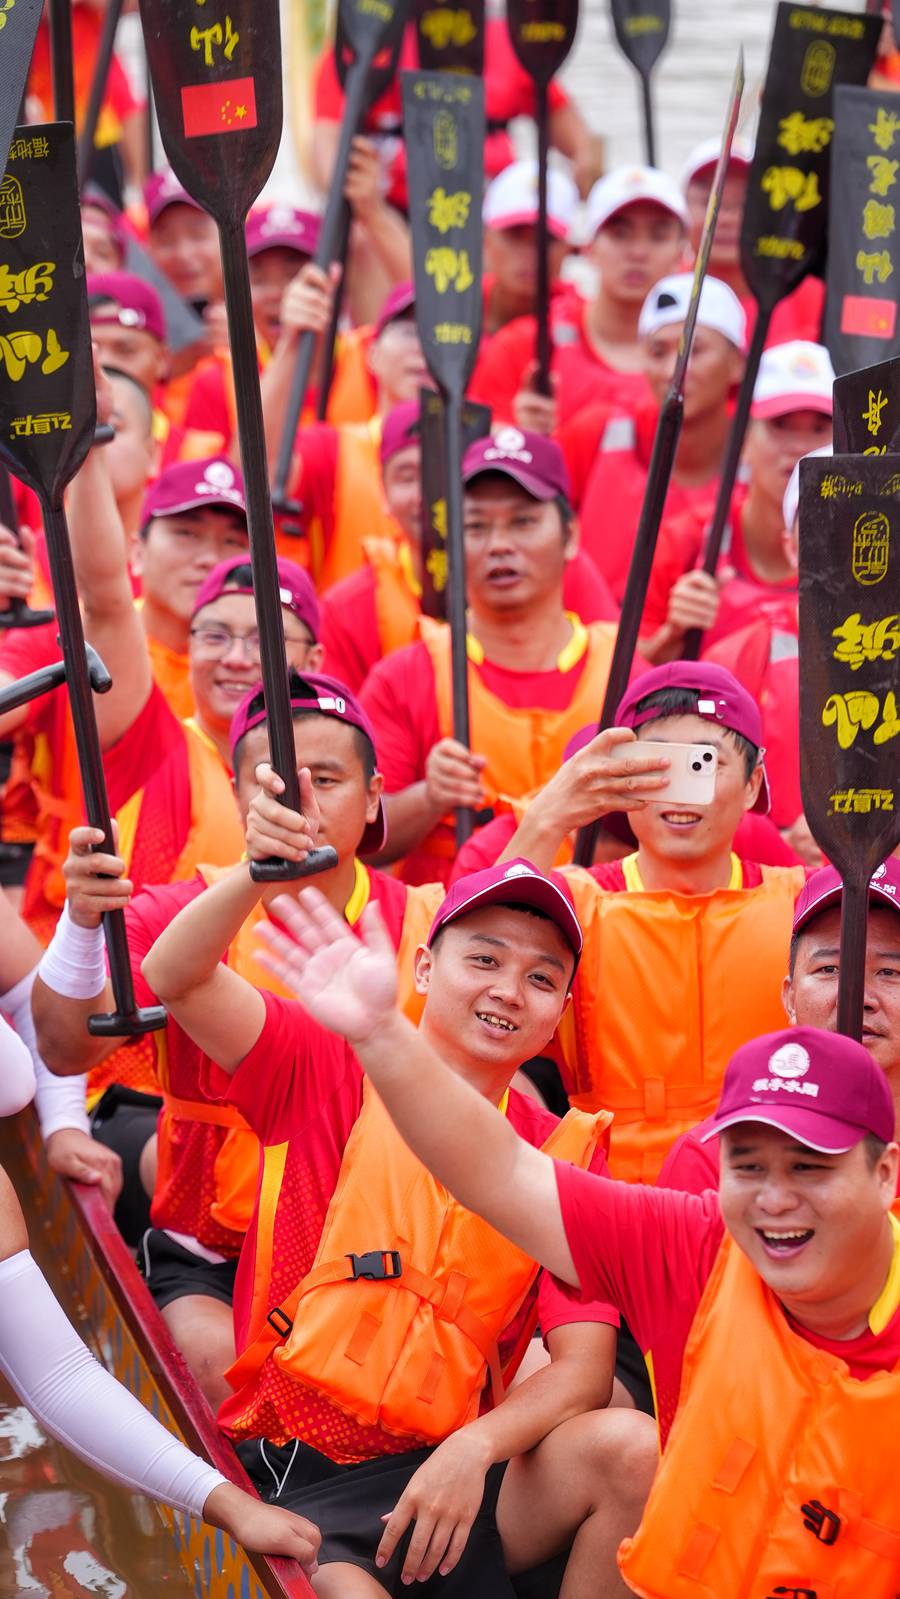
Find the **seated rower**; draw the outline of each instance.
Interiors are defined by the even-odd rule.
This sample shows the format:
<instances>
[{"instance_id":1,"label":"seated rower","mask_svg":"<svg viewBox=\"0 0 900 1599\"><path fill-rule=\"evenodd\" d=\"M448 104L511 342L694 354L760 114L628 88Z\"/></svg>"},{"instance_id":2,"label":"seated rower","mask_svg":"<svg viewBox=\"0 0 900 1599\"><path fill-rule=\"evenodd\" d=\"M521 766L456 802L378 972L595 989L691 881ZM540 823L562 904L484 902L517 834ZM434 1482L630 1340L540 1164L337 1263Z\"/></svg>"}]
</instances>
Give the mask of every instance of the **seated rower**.
<instances>
[{"instance_id":1,"label":"seated rower","mask_svg":"<svg viewBox=\"0 0 900 1599\"><path fill-rule=\"evenodd\" d=\"M324 1534L315 1591L325 1599L399 1594L403 1584L443 1574L435 1593L501 1599L511 1594L504 1568L523 1571L574 1543L565 1580L570 1595L618 1592L610 1556L617 1528L632 1522L653 1465L653 1434L644 1417L608 1410L614 1354L611 1307L561 1297L557 1285L446 1200L394 1137L351 1049L306 1019L298 1006L253 987L218 959L222 946L255 908L260 892L243 866L184 909L162 933L144 963L145 979L211 1061L209 1085L246 1117L266 1149L256 1211L242 1258L236 1293L237 1362L228 1377L236 1392L220 1410L220 1423L232 1437L258 1440L247 1456L270 1493L320 1519ZM582 938L565 887L520 861L462 882L446 897L415 955L415 988L424 999L421 1029L500 1120L508 1118L531 1143L555 1148L577 1164L605 1171L601 1142L607 1117L570 1116L561 1123L509 1087L519 1063L542 1048L564 1009ZM551 1362L510 1388L537 1312Z\"/></svg>"}]
</instances>

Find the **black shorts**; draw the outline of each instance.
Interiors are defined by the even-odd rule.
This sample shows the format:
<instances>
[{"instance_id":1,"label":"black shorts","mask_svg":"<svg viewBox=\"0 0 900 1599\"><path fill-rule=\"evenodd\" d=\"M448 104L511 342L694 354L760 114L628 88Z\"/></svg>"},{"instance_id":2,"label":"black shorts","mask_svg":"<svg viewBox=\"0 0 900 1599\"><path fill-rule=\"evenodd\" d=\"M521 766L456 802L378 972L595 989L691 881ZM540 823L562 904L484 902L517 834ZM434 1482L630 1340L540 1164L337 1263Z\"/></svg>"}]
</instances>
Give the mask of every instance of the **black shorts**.
<instances>
[{"instance_id":1,"label":"black shorts","mask_svg":"<svg viewBox=\"0 0 900 1599\"><path fill-rule=\"evenodd\" d=\"M114 1212L115 1221L129 1246L136 1249L143 1235L150 1225L150 1197L144 1189L140 1175L140 1160L144 1147L156 1131L162 1099L129 1089L119 1084L112 1084L97 1103L91 1117L92 1136L119 1155L123 1166L123 1187Z\"/></svg>"},{"instance_id":2,"label":"black shorts","mask_svg":"<svg viewBox=\"0 0 900 1599\"><path fill-rule=\"evenodd\" d=\"M230 1307L233 1302L237 1259L218 1263L210 1262L179 1244L161 1229L148 1228L143 1237L138 1252L138 1266L160 1311L178 1299L192 1295L200 1295L220 1301Z\"/></svg>"},{"instance_id":3,"label":"black shorts","mask_svg":"<svg viewBox=\"0 0 900 1599\"><path fill-rule=\"evenodd\" d=\"M634 1402L636 1409L653 1417L655 1413L652 1390L647 1366L641 1350L626 1323L622 1319L618 1333L615 1375L628 1391Z\"/></svg>"},{"instance_id":4,"label":"black shorts","mask_svg":"<svg viewBox=\"0 0 900 1599\"><path fill-rule=\"evenodd\" d=\"M298 1440L280 1448L258 1438L237 1445L237 1454L262 1497L312 1520L323 1534L318 1563L348 1563L368 1571L392 1597L410 1592L400 1581L403 1563L414 1527L407 1531L386 1568L376 1568L374 1558L384 1530L383 1517L393 1509L413 1475L431 1451L426 1448L350 1466L339 1465ZM436 1574L426 1582L415 1584L416 1594L443 1599L516 1599L519 1592L535 1599L556 1599L566 1559L550 1563L514 1584L506 1572L495 1512L506 1466L504 1462L488 1470L482 1504L459 1563L446 1578Z\"/></svg>"}]
</instances>

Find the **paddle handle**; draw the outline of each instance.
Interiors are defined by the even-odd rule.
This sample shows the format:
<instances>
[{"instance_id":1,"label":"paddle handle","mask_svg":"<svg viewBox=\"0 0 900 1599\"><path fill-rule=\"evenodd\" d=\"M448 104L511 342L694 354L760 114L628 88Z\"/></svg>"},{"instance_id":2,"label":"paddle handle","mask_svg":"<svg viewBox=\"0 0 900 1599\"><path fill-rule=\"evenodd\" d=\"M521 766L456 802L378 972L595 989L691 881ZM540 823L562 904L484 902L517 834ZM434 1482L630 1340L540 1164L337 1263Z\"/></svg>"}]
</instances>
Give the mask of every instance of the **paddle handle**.
<instances>
[{"instance_id":1,"label":"paddle handle","mask_svg":"<svg viewBox=\"0 0 900 1599\"><path fill-rule=\"evenodd\" d=\"M349 239L349 218L345 229L344 219L347 206L343 193L353 140L365 111L370 62L361 58L352 63L347 72L344 113L325 211L323 215L315 258L316 264L324 270L330 268L343 238L343 249L339 257L343 269L346 263L346 252ZM287 406L276 462L271 495L272 501L279 511L297 509L288 499L287 493L296 436L313 362L317 335L311 330L303 330L298 341Z\"/></svg>"},{"instance_id":2,"label":"paddle handle","mask_svg":"<svg viewBox=\"0 0 900 1599\"><path fill-rule=\"evenodd\" d=\"M463 453L462 394L445 392L443 416L446 476L447 548L448 560L447 619L450 629L453 737L468 749L470 742L470 726L468 690L467 614L463 509L462 459ZM466 806L456 810L456 846L458 850L472 834L475 814Z\"/></svg>"},{"instance_id":3,"label":"paddle handle","mask_svg":"<svg viewBox=\"0 0 900 1599\"><path fill-rule=\"evenodd\" d=\"M656 150L654 112L651 81L651 75L649 71L641 71L640 75L644 132L645 159L648 166L656 167Z\"/></svg>"},{"instance_id":4,"label":"paddle handle","mask_svg":"<svg viewBox=\"0 0 900 1599\"><path fill-rule=\"evenodd\" d=\"M42 507L49 564L58 611L61 644L87 822L104 834L100 850L114 855L115 851L99 737L92 702L92 688L65 515L63 508L44 501ZM105 912L103 922L116 1012L89 1018L88 1027L91 1034L107 1036L132 1036L165 1027L166 1013L163 1007L136 1008L123 911Z\"/></svg>"},{"instance_id":5,"label":"paddle handle","mask_svg":"<svg viewBox=\"0 0 900 1599\"><path fill-rule=\"evenodd\" d=\"M711 576L715 576L719 561L735 483L744 443L758 370L768 334L774 305L759 307L737 401L720 478L713 515L707 534L702 570ZM682 652L682 659L698 660L704 634L695 627L687 632Z\"/></svg>"},{"instance_id":6,"label":"paddle handle","mask_svg":"<svg viewBox=\"0 0 900 1599\"><path fill-rule=\"evenodd\" d=\"M0 612L0 630L5 631L20 628L31 628L47 624L54 619L53 610L32 610L24 598L16 597L10 600L6 610ZM12 532L21 548L18 518L9 472L4 463L0 462L0 522Z\"/></svg>"},{"instance_id":7,"label":"paddle handle","mask_svg":"<svg viewBox=\"0 0 900 1599\"><path fill-rule=\"evenodd\" d=\"M547 186L549 151L549 109L548 86L546 82L537 82L535 86L538 145L538 200L536 306L536 371L533 385L538 394L549 397L552 392L550 378L550 284Z\"/></svg>"},{"instance_id":8,"label":"paddle handle","mask_svg":"<svg viewBox=\"0 0 900 1599\"><path fill-rule=\"evenodd\" d=\"M870 875L867 870L862 876L844 877L841 910L837 1031L857 1040L862 1040L864 1014L864 1002L868 914L868 888Z\"/></svg>"},{"instance_id":9,"label":"paddle handle","mask_svg":"<svg viewBox=\"0 0 900 1599\"><path fill-rule=\"evenodd\" d=\"M635 540L609 674L597 732L613 725L616 711L628 685L661 521L684 412L684 395L673 387L667 396L660 415L648 472L648 481ZM575 864L586 867L592 864L600 822L599 817L578 831L574 855Z\"/></svg>"},{"instance_id":10,"label":"paddle handle","mask_svg":"<svg viewBox=\"0 0 900 1599\"><path fill-rule=\"evenodd\" d=\"M265 696L271 763L285 785L282 802L299 813L301 807L290 705L288 673L277 567L249 274L242 222L219 225L225 301L233 368L238 433L244 482L253 584L259 629L261 672ZM337 865L336 852L328 848L310 853L302 864L279 860L251 863L251 875L258 881L292 880Z\"/></svg>"},{"instance_id":11,"label":"paddle handle","mask_svg":"<svg viewBox=\"0 0 900 1599\"><path fill-rule=\"evenodd\" d=\"M51 73L53 100L53 120L75 122L74 68L71 14L71 0L50 0L49 10Z\"/></svg>"},{"instance_id":12,"label":"paddle handle","mask_svg":"<svg viewBox=\"0 0 900 1599\"><path fill-rule=\"evenodd\" d=\"M333 382L338 331L345 293L345 276L343 271L334 289L331 317L324 348L317 401L316 415L319 421L325 421ZM345 201L341 224L340 240L338 246L338 257L343 266L346 262L349 245L349 235L352 218L349 205Z\"/></svg>"},{"instance_id":13,"label":"paddle handle","mask_svg":"<svg viewBox=\"0 0 900 1599\"><path fill-rule=\"evenodd\" d=\"M95 135L108 82L118 24L124 0L108 0L104 17L88 102L77 146L77 166L79 185L82 189L90 177L95 159Z\"/></svg>"}]
</instances>

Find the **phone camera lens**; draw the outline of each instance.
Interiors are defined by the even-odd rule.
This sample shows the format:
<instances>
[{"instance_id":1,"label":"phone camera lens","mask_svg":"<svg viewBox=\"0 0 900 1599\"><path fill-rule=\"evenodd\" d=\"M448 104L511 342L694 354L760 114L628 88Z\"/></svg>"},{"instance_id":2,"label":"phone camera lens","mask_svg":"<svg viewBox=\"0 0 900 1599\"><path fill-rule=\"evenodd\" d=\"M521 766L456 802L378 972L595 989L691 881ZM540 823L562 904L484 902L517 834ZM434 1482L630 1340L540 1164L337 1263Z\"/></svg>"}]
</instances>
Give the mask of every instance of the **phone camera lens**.
<instances>
[{"instance_id":1,"label":"phone camera lens","mask_svg":"<svg viewBox=\"0 0 900 1599\"><path fill-rule=\"evenodd\" d=\"M708 763L713 760L712 752L706 750L703 754L702 760Z\"/></svg>"},{"instance_id":2,"label":"phone camera lens","mask_svg":"<svg viewBox=\"0 0 900 1599\"><path fill-rule=\"evenodd\" d=\"M702 769L701 764L699 760L693 760L691 763L691 767L692 771L696 772L700 772Z\"/></svg>"}]
</instances>

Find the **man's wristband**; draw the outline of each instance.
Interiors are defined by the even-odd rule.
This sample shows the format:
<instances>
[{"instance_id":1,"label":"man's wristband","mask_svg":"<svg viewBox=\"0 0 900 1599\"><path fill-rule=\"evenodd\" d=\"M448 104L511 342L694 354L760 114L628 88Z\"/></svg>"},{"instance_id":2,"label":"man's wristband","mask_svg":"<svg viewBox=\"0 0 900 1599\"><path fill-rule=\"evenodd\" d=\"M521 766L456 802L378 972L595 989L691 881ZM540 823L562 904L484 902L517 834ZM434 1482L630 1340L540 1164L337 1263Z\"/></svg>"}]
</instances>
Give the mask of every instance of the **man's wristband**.
<instances>
[{"instance_id":1,"label":"man's wristband","mask_svg":"<svg viewBox=\"0 0 900 1599\"><path fill-rule=\"evenodd\" d=\"M45 986L64 997L76 999L97 999L104 991L107 979L105 939L102 927L84 928L74 923L71 918L67 901L51 941L40 962L37 972Z\"/></svg>"}]
</instances>

